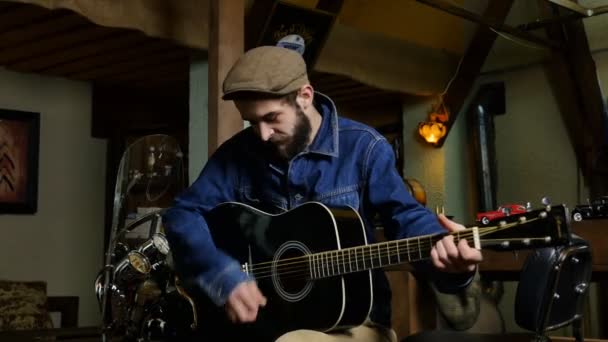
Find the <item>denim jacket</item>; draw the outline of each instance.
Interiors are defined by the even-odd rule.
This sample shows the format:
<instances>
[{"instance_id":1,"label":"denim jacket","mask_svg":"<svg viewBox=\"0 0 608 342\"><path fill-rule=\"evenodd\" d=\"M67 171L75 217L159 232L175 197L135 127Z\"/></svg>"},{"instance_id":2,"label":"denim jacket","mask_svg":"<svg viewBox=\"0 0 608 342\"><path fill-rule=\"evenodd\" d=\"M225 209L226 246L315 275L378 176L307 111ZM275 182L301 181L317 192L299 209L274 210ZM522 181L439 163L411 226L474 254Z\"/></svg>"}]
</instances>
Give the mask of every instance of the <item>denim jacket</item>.
<instances>
[{"instance_id":1,"label":"denim jacket","mask_svg":"<svg viewBox=\"0 0 608 342\"><path fill-rule=\"evenodd\" d=\"M339 117L335 105L329 97L316 92L314 104L323 117L317 136L307 148L288 162L273 159L251 128L241 131L226 142L214 153L193 185L180 195L164 216L164 223L179 274L191 279L218 305L222 305L236 285L249 279L236 261L214 245L209 230L204 217L214 207L222 202L233 201L245 203L270 213L278 213L295 207L309 201L318 201L330 206L349 206L358 210L366 226L368 243L375 242L372 220L378 213L388 239L396 239L425 234L445 232L435 216L413 199L396 169L393 149L386 139L375 130L360 123ZM383 272L376 272L374 279L374 307L371 319L386 325L390 325L390 291ZM456 277L444 274L438 280L447 279L447 292L467 285L472 277L470 274ZM431 269L428 263L421 268Z\"/></svg>"}]
</instances>

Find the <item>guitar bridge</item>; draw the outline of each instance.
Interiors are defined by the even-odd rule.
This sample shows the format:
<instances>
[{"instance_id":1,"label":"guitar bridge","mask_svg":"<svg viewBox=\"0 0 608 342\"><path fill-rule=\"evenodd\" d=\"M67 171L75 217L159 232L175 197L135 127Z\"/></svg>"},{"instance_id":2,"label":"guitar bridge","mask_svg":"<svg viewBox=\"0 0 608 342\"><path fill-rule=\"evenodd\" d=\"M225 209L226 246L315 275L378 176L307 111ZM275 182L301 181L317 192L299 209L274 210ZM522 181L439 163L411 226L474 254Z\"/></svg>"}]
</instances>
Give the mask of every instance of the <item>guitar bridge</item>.
<instances>
[{"instance_id":1,"label":"guitar bridge","mask_svg":"<svg viewBox=\"0 0 608 342\"><path fill-rule=\"evenodd\" d=\"M245 273L249 275L250 274L249 269L249 263L245 263L241 265L241 270Z\"/></svg>"},{"instance_id":2,"label":"guitar bridge","mask_svg":"<svg viewBox=\"0 0 608 342\"><path fill-rule=\"evenodd\" d=\"M245 263L241 265L241 267L242 271L248 275L251 275L251 271L249 266L250 264L253 265L252 256L251 246L248 246L248 262Z\"/></svg>"}]
</instances>

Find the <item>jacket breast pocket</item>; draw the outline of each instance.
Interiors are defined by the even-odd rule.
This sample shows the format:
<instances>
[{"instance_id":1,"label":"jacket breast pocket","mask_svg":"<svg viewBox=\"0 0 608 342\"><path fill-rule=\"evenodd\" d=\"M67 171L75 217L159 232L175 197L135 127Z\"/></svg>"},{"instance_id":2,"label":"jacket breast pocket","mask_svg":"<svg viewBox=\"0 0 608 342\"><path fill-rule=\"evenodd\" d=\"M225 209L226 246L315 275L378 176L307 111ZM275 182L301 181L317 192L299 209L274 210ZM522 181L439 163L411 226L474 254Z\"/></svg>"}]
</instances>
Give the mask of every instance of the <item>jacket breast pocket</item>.
<instances>
[{"instance_id":1,"label":"jacket breast pocket","mask_svg":"<svg viewBox=\"0 0 608 342\"><path fill-rule=\"evenodd\" d=\"M358 210L360 205L360 200L359 185L352 185L350 186L341 187L335 190L318 195L313 200L320 202L330 207L350 207L354 209Z\"/></svg>"}]
</instances>

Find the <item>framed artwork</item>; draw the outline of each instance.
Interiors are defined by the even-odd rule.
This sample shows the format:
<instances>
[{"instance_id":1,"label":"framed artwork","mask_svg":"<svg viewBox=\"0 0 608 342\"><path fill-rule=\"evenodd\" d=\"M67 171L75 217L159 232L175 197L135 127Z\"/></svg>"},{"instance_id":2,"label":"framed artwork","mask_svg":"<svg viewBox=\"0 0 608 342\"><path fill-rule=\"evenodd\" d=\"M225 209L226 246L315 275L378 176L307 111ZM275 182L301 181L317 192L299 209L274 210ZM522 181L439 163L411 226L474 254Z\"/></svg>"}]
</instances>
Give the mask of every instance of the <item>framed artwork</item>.
<instances>
[{"instance_id":1,"label":"framed artwork","mask_svg":"<svg viewBox=\"0 0 608 342\"><path fill-rule=\"evenodd\" d=\"M31 214L37 212L39 133L40 117L39 113L0 109L0 214Z\"/></svg>"},{"instance_id":2,"label":"framed artwork","mask_svg":"<svg viewBox=\"0 0 608 342\"><path fill-rule=\"evenodd\" d=\"M263 29L261 36L258 40L256 45L276 45L281 42L293 49L299 51L303 56L309 70L312 70L318 56L326 40L335 19L335 15L331 13L316 9L310 9L278 1L274 5ZM296 37L303 40L304 46L298 46L300 42L296 40L291 40L290 37Z\"/></svg>"}]
</instances>

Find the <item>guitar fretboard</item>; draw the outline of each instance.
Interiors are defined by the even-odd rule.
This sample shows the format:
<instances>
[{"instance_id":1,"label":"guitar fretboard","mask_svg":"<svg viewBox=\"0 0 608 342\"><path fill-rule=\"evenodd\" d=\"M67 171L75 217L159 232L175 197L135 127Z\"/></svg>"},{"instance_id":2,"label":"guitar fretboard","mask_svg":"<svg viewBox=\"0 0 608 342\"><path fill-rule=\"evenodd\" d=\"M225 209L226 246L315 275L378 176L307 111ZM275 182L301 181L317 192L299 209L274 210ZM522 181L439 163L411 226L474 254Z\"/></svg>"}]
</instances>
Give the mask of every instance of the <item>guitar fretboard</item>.
<instances>
[{"instance_id":1,"label":"guitar fretboard","mask_svg":"<svg viewBox=\"0 0 608 342\"><path fill-rule=\"evenodd\" d=\"M444 237L445 234L428 235L392 241L384 242L332 251L312 254L308 256L310 275L310 279L316 279L340 275L406 263L418 261L429 258L431 250L435 243ZM476 248L479 248L479 235L476 227L453 233L455 242L468 238L475 242Z\"/></svg>"}]
</instances>

